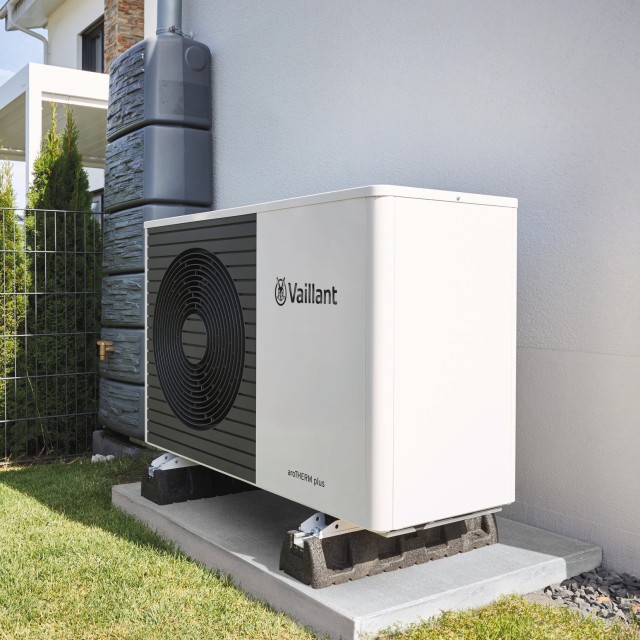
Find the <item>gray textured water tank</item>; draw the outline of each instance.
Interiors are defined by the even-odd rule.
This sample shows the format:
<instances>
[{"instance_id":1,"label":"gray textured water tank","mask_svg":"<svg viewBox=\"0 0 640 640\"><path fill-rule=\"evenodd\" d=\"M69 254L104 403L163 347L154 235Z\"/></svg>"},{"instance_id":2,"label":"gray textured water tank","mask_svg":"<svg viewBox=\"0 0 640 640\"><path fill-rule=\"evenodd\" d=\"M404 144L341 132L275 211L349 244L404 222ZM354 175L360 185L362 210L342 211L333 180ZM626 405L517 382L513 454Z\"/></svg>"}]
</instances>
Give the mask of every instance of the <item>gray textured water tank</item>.
<instances>
[{"instance_id":1,"label":"gray textured water tank","mask_svg":"<svg viewBox=\"0 0 640 640\"><path fill-rule=\"evenodd\" d=\"M107 140L111 141L134 129L151 124L179 125L191 128L210 130L212 117L211 86L211 55L206 45L172 34L166 33L143 41L135 45L113 63L110 70L109 110L107 116Z\"/></svg>"},{"instance_id":2,"label":"gray textured water tank","mask_svg":"<svg viewBox=\"0 0 640 640\"><path fill-rule=\"evenodd\" d=\"M106 156L104 200L105 210L112 211L128 208L145 203L169 203L199 205L206 208L211 205L211 177L212 173L211 138L209 131L162 125L150 125L138 130L132 131L107 144Z\"/></svg>"},{"instance_id":3,"label":"gray textured water tank","mask_svg":"<svg viewBox=\"0 0 640 640\"><path fill-rule=\"evenodd\" d=\"M203 211L202 207L155 204L153 205L144 205L106 215L103 222L103 273L108 274L144 272L143 225L145 221L155 220Z\"/></svg>"},{"instance_id":4,"label":"gray textured water tank","mask_svg":"<svg viewBox=\"0 0 640 640\"><path fill-rule=\"evenodd\" d=\"M207 46L175 33L163 33L135 45L115 60L110 69L110 91L107 115L107 145L105 175L105 206L103 254L102 339L112 342L113 350L100 365L101 376L98 421L105 427L126 436L144 438L144 267L143 222L212 209L211 56Z\"/></svg>"}]
</instances>

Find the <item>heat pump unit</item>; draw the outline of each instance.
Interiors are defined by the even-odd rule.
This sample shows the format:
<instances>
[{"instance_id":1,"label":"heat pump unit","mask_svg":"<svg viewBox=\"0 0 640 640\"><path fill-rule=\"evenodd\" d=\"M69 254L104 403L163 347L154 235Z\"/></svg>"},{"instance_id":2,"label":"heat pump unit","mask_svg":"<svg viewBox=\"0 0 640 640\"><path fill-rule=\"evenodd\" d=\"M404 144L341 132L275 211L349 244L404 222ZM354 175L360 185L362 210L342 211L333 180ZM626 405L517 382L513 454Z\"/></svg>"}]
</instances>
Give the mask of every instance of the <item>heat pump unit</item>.
<instances>
[{"instance_id":1,"label":"heat pump unit","mask_svg":"<svg viewBox=\"0 0 640 640\"><path fill-rule=\"evenodd\" d=\"M149 444L372 531L389 532L493 509L514 500L516 307L516 199L391 186L371 186L146 223L146 440Z\"/></svg>"}]
</instances>

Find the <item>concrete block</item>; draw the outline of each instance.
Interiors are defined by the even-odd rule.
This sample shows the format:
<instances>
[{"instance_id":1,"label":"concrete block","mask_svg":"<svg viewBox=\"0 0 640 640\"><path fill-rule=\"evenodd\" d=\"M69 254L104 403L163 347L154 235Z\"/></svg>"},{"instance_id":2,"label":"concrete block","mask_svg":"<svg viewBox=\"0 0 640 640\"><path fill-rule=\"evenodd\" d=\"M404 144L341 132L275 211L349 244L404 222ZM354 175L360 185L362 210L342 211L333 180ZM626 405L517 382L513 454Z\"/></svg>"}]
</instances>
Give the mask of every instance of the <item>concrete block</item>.
<instances>
[{"instance_id":1,"label":"concrete block","mask_svg":"<svg viewBox=\"0 0 640 640\"><path fill-rule=\"evenodd\" d=\"M104 429L93 431L92 448L93 454L110 455L114 455L117 457L125 456L135 458L139 457L145 449L139 445L134 443L127 439L116 435Z\"/></svg>"},{"instance_id":2,"label":"concrete block","mask_svg":"<svg viewBox=\"0 0 640 640\"><path fill-rule=\"evenodd\" d=\"M497 529L494 515L491 514L386 538L370 531L363 530L321 539L315 536L306 537L300 547L295 542L297 530L289 531L282 544L279 568L298 580L315 588L323 588L432 561L461 553L465 553L497 542Z\"/></svg>"},{"instance_id":3,"label":"concrete block","mask_svg":"<svg viewBox=\"0 0 640 640\"><path fill-rule=\"evenodd\" d=\"M245 491L255 490L255 487L230 476L199 465L185 467L162 469L149 468L149 473L144 475L141 482L141 496L159 505L195 500Z\"/></svg>"}]
</instances>

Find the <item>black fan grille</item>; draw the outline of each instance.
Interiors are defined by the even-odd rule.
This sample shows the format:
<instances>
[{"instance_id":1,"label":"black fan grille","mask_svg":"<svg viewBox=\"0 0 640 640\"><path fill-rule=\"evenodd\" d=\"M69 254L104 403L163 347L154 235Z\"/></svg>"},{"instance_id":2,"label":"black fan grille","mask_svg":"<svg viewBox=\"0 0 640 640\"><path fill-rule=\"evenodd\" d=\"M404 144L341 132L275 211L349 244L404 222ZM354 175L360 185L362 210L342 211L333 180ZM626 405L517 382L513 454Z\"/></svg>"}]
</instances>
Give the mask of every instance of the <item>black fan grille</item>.
<instances>
[{"instance_id":1,"label":"black fan grille","mask_svg":"<svg viewBox=\"0 0 640 640\"><path fill-rule=\"evenodd\" d=\"M202 249L190 249L177 256L169 266L160 284L157 297L153 330L153 341L158 380L168 403L175 415L188 427L199 430L208 429L222 421L231 409L238 393L244 366L245 338L242 306L234 283L226 268L214 254ZM206 334L203 356L197 361L188 357L183 346L183 329L187 320L199 315Z\"/></svg>"}]
</instances>

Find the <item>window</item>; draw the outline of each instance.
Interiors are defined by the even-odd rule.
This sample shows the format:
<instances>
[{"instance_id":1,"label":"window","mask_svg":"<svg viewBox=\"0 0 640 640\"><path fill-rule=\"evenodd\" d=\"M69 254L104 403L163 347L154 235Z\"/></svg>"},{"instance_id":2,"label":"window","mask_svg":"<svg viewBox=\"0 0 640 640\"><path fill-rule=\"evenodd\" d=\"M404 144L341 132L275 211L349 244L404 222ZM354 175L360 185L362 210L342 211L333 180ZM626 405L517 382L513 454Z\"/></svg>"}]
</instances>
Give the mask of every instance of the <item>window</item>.
<instances>
[{"instance_id":1,"label":"window","mask_svg":"<svg viewBox=\"0 0 640 640\"><path fill-rule=\"evenodd\" d=\"M82 35L82 70L98 72L102 73L104 70L104 18L101 18L89 27Z\"/></svg>"},{"instance_id":2,"label":"window","mask_svg":"<svg viewBox=\"0 0 640 640\"><path fill-rule=\"evenodd\" d=\"M96 214L103 212L103 197L104 189L99 189L91 192L92 197L91 204L91 211Z\"/></svg>"}]
</instances>

